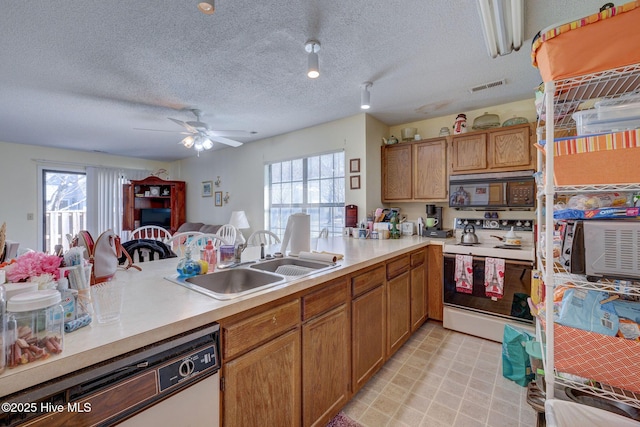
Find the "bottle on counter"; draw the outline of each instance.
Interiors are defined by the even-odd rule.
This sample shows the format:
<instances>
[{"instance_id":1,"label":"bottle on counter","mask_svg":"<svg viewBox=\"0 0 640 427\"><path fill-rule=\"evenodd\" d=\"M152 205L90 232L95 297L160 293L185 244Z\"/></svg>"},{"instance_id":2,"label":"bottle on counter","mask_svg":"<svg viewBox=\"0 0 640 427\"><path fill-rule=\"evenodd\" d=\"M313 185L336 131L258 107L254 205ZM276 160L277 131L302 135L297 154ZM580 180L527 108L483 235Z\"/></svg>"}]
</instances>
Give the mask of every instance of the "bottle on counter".
<instances>
[{"instance_id":1,"label":"bottle on counter","mask_svg":"<svg viewBox=\"0 0 640 427\"><path fill-rule=\"evenodd\" d=\"M204 254L205 258L204 258L207 262L209 266L209 271L213 271L215 269L216 265L217 258L216 254L216 250L213 244L211 239L208 239L207 243L204 250Z\"/></svg>"},{"instance_id":2,"label":"bottle on counter","mask_svg":"<svg viewBox=\"0 0 640 427\"><path fill-rule=\"evenodd\" d=\"M185 257L180 260L177 267L177 271L180 276L185 277L192 277L197 275L201 272L201 267L199 263L192 259L190 249L187 249L185 253Z\"/></svg>"},{"instance_id":3,"label":"bottle on counter","mask_svg":"<svg viewBox=\"0 0 640 427\"><path fill-rule=\"evenodd\" d=\"M391 217L390 220L391 226L390 235L391 239L398 239L401 237L401 233L398 227L398 217L396 212L394 212Z\"/></svg>"}]
</instances>

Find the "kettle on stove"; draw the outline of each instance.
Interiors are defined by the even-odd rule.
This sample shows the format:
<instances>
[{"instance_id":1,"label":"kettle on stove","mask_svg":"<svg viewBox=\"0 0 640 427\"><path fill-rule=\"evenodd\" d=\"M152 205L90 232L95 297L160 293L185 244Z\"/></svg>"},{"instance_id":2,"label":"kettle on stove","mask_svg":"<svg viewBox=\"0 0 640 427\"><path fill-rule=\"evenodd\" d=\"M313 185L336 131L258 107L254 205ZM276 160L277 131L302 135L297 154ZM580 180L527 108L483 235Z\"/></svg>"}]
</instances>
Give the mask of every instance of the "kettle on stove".
<instances>
[{"instance_id":1,"label":"kettle on stove","mask_svg":"<svg viewBox=\"0 0 640 427\"><path fill-rule=\"evenodd\" d=\"M470 245L477 244L478 242L478 238L476 234L475 233L475 228L472 224L468 224L464 227L463 232L461 238L461 244L466 245Z\"/></svg>"}]
</instances>

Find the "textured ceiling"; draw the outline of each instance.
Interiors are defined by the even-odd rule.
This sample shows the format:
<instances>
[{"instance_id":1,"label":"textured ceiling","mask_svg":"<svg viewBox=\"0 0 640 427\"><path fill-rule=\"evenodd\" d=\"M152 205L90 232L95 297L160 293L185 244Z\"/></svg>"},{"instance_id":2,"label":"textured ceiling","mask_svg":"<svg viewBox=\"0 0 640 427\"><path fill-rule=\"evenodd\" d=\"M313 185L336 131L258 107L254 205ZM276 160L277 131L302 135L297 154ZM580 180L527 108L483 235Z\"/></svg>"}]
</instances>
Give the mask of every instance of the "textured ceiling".
<instances>
[{"instance_id":1,"label":"textured ceiling","mask_svg":"<svg viewBox=\"0 0 640 427\"><path fill-rule=\"evenodd\" d=\"M541 82L538 71L530 65L530 44L535 33L548 25L597 11L603 0L525 0L525 44L520 51L493 60L487 54L475 1L375 0L261 0L217 0L215 14L206 16L196 9L197 0L96 1L92 0L38 0L3 2L0 7L0 141L93 151L156 160L173 160L196 155L179 144L181 127L167 119L194 120L188 108L199 108L211 129L253 131L257 134L229 133L230 137L246 143L360 113L360 84L372 80L370 114L390 126L533 97L534 88ZM320 40L320 77L314 81L306 77L307 54L303 46L308 39ZM469 87L504 78L507 85L470 95ZM137 129L155 129L169 132L156 132Z\"/></svg>"}]
</instances>

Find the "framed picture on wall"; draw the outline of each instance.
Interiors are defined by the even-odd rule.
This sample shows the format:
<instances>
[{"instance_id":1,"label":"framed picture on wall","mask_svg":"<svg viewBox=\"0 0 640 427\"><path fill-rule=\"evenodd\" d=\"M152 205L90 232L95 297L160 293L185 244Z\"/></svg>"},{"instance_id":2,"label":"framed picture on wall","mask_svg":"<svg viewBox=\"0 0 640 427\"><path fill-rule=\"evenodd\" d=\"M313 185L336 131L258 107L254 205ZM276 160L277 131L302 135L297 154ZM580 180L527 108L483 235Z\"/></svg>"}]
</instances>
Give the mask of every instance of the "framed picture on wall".
<instances>
[{"instance_id":1,"label":"framed picture on wall","mask_svg":"<svg viewBox=\"0 0 640 427\"><path fill-rule=\"evenodd\" d=\"M350 189L360 189L360 175L355 175L350 177Z\"/></svg>"},{"instance_id":2,"label":"framed picture on wall","mask_svg":"<svg viewBox=\"0 0 640 427\"><path fill-rule=\"evenodd\" d=\"M222 191L216 191L215 194L215 206L222 206Z\"/></svg>"},{"instance_id":3,"label":"framed picture on wall","mask_svg":"<svg viewBox=\"0 0 640 427\"><path fill-rule=\"evenodd\" d=\"M356 159L350 159L350 173L359 173L360 171L360 159L358 158Z\"/></svg>"},{"instance_id":4,"label":"framed picture on wall","mask_svg":"<svg viewBox=\"0 0 640 427\"><path fill-rule=\"evenodd\" d=\"M202 197L211 197L212 195L212 181L206 181L202 182Z\"/></svg>"}]
</instances>

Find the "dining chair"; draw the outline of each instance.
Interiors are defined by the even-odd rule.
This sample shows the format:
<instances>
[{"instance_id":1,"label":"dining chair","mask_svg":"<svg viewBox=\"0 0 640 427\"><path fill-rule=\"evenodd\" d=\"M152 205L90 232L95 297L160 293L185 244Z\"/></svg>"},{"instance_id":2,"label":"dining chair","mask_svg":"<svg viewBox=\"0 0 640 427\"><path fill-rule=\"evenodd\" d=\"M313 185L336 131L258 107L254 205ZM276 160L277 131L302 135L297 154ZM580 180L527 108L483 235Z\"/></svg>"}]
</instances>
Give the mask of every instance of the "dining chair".
<instances>
[{"instance_id":1,"label":"dining chair","mask_svg":"<svg viewBox=\"0 0 640 427\"><path fill-rule=\"evenodd\" d=\"M274 233L268 230L258 230L253 233L250 236L247 240L247 246L260 246L261 244L265 244L265 246L273 244L281 243L280 238Z\"/></svg>"},{"instance_id":2,"label":"dining chair","mask_svg":"<svg viewBox=\"0 0 640 427\"><path fill-rule=\"evenodd\" d=\"M234 245L236 241L237 229L233 225L229 224L225 224L220 227L216 233L216 235L220 237L229 242L228 244Z\"/></svg>"},{"instance_id":3,"label":"dining chair","mask_svg":"<svg viewBox=\"0 0 640 427\"><path fill-rule=\"evenodd\" d=\"M210 234L204 233L198 236L194 236L190 243L186 246L191 250L192 258L197 259L199 256L200 250L203 250L207 244L208 240L211 240L214 247L217 249L222 245L232 245L233 243L226 239L221 237L216 234Z\"/></svg>"},{"instance_id":4,"label":"dining chair","mask_svg":"<svg viewBox=\"0 0 640 427\"><path fill-rule=\"evenodd\" d=\"M165 229L158 226L149 225L137 228L130 233L129 240L142 239L150 239L157 240L165 242L172 237L171 233Z\"/></svg>"},{"instance_id":5,"label":"dining chair","mask_svg":"<svg viewBox=\"0 0 640 427\"><path fill-rule=\"evenodd\" d=\"M204 234L204 233L197 231L189 231L177 233L171 236L165 243L170 246L171 250L175 253L181 257L184 257L186 250L188 246L195 238L200 236Z\"/></svg>"}]
</instances>

